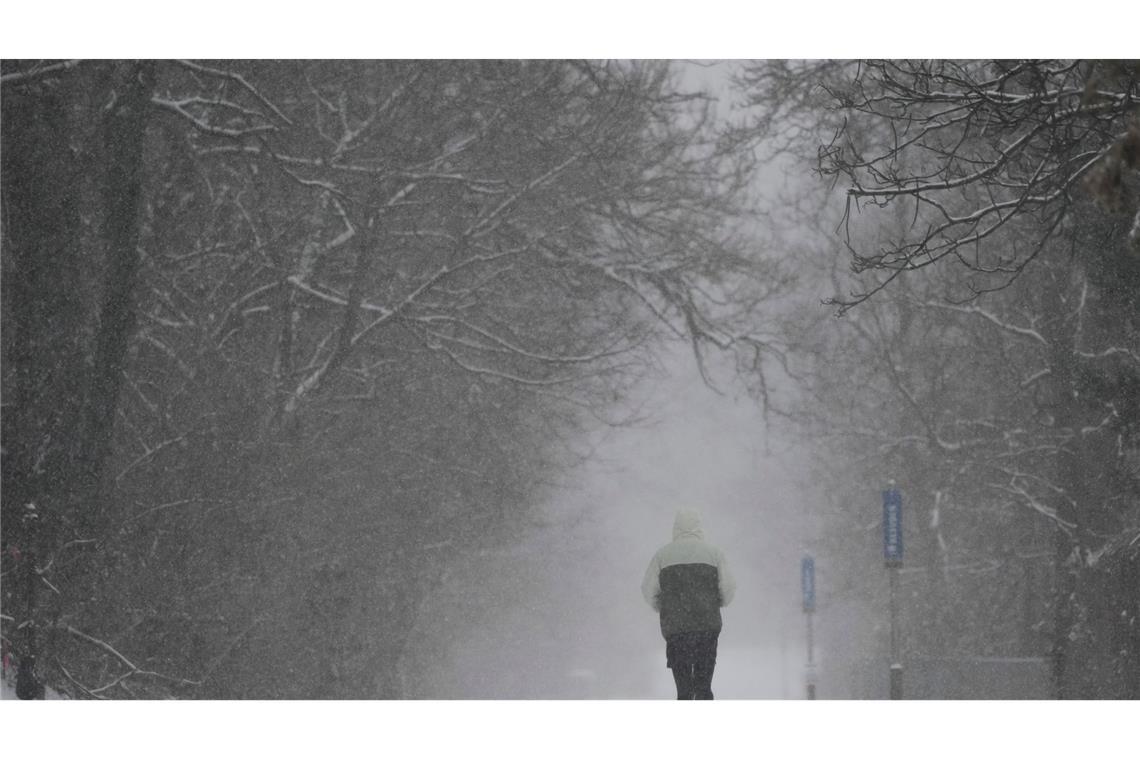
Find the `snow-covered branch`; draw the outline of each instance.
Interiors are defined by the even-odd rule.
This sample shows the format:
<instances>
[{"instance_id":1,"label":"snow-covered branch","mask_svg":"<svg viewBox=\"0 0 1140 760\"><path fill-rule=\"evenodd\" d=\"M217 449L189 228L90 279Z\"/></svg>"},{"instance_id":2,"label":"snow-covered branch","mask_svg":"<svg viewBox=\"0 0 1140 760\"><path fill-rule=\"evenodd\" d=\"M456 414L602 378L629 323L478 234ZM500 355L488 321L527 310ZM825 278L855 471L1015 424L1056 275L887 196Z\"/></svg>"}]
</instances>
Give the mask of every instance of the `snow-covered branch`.
<instances>
[{"instance_id":1,"label":"snow-covered branch","mask_svg":"<svg viewBox=\"0 0 1140 760\"><path fill-rule=\"evenodd\" d=\"M68 71L83 63L82 59L72 59L53 64L43 65L37 65L25 70L0 75L0 84L14 84L25 83L49 75Z\"/></svg>"},{"instance_id":2,"label":"snow-covered branch","mask_svg":"<svg viewBox=\"0 0 1140 760\"><path fill-rule=\"evenodd\" d=\"M452 325L471 332L487 340L490 344L469 341L428 328L427 333L438 339L464 346L475 350L506 353L543 363L562 364L578 364L591 363L623 353L625 349L608 347L593 353L576 355L554 355L526 349L513 342L471 323L470 321L447 315L427 315L408 318L410 322L426 325L437 323Z\"/></svg>"},{"instance_id":3,"label":"snow-covered branch","mask_svg":"<svg viewBox=\"0 0 1140 760\"><path fill-rule=\"evenodd\" d=\"M429 349L442 353L455 364L464 370L471 373L488 376L519 385L540 387L564 385L580 381L585 376L581 375L574 375L552 378L527 378L504 370L477 366L462 359L454 352L448 348L439 344L429 342L425 344Z\"/></svg>"},{"instance_id":4,"label":"snow-covered branch","mask_svg":"<svg viewBox=\"0 0 1140 760\"><path fill-rule=\"evenodd\" d=\"M145 452L122 469L115 477L115 481L119 481L127 474L136 467L145 462L164 449L186 440L187 434L183 434L164 440L153 446L146 447L144 443Z\"/></svg>"},{"instance_id":5,"label":"snow-covered branch","mask_svg":"<svg viewBox=\"0 0 1140 760\"><path fill-rule=\"evenodd\" d=\"M976 305L962 305L950 304L934 301L928 301L921 304L922 306L960 313L979 317L999 328L1014 335L1031 340L1041 345L1048 345L1047 341L1035 328L1016 325L1002 319L993 313Z\"/></svg>"},{"instance_id":6,"label":"snow-covered branch","mask_svg":"<svg viewBox=\"0 0 1140 760\"><path fill-rule=\"evenodd\" d=\"M270 112L286 125L293 126L293 122L275 105L256 88L251 85L244 77L235 72L218 69L187 60L177 60L176 63L192 71L214 77L218 77L235 82L270 110Z\"/></svg>"},{"instance_id":7,"label":"snow-covered branch","mask_svg":"<svg viewBox=\"0 0 1140 760\"><path fill-rule=\"evenodd\" d=\"M237 139L276 131L277 127L273 125L260 125L244 128L232 128L215 126L194 115L185 108L193 101L178 101L170 100L156 96L151 99L152 103L187 120L199 131L213 136Z\"/></svg>"},{"instance_id":8,"label":"snow-covered branch","mask_svg":"<svg viewBox=\"0 0 1140 760\"><path fill-rule=\"evenodd\" d=\"M91 689L83 688L93 695L100 693L132 676L148 676L157 678L181 685L200 686L202 682L183 678L173 677L153 671L140 668L106 641L87 634L69 625L59 627L63 631L92 644L117 658L129 670L111 682L101 687Z\"/></svg>"},{"instance_id":9,"label":"snow-covered branch","mask_svg":"<svg viewBox=\"0 0 1140 760\"><path fill-rule=\"evenodd\" d=\"M319 288L303 281L297 275L290 275L285 281L301 292L333 305L344 307L348 305L348 301L345 296L328 290ZM390 317L393 313L392 309L365 301L362 301L358 306L363 310L380 314L384 318Z\"/></svg>"}]
</instances>

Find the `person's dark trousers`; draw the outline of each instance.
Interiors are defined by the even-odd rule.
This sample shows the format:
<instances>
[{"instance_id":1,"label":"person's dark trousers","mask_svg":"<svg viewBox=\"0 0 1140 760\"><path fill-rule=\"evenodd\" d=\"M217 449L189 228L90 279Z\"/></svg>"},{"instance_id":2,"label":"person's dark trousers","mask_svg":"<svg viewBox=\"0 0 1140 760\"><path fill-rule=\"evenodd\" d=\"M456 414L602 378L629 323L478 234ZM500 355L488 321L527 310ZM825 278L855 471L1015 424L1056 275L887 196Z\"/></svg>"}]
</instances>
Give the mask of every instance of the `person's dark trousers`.
<instances>
[{"instance_id":1,"label":"person's dark trousers","mask_svg":"<svg viewBox=\"0 0 1140 760\"><path fill-rule=\"evenodd\" d=\"M711 685L715 664L719 631L701 631L674 634L666 638L667 667L672 670L677 689L677 700L695 699L714 699Z\"/></svg>"}]
</instances>

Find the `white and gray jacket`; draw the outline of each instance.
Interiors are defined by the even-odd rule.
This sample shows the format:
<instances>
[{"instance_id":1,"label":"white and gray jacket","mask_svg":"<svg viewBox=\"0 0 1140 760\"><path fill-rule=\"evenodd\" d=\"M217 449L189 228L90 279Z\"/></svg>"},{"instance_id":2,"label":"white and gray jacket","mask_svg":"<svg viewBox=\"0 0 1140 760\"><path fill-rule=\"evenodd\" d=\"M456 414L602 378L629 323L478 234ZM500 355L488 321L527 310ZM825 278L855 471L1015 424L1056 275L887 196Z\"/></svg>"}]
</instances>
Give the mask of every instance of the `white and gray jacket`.
<instances>
[{"instance_id":1,"label":"white and gray jacket","mask_svg":"<svg viewBox=\"0 0 1140 760\"><path fill-rule=\"evenodd\" d=\"M677 513L673 530L674 540L657 551L649 564L642 585L642 591L647 603L660 613L660 623L663 636L668 637L676 633L702 631L719 632L723 626L719 608L730 604L735 592L735 582L727 568L723 552L705 541L698 514L690 510L682 510Z\"/></svg>"}]
</instances>

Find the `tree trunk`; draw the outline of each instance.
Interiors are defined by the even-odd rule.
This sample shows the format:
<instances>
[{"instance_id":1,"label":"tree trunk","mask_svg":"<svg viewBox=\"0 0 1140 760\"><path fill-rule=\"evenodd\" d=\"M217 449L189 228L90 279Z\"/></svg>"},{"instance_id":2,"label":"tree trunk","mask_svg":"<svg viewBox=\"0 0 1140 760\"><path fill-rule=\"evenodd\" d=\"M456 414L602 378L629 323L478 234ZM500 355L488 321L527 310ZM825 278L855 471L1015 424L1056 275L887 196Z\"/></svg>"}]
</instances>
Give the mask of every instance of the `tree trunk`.
<instances>
[{"instance_id":1,"label":"tree trunk","mask_svg":"<svg viewBox=\"0 0 1140 760\"><path fill-rule=\"evenodd\" d=\"M94 78L69 72L62 81L48 80L5 90L3 99L4 313L4 399L3 434L4 544L17 547L28 582L5 592L5 606L16 611L17 625L27 622L22 653L29 661L46 642L36 640L36 628L48 614L45 606L70 603L40 588L36 562L50 564L66 537L103 538L98 528L105 519L103 485L127 344L135 320L131 295L138 276L139 207L144 126L153 84L154 63L116 64L96 166L106 166L106 180L98 199L103 207L86 216L102 218L106 253L103 304L95 330L84 292L84 263L101 258L83 247L82 219L84 172L93 164L82 161L84 105ZM62 586L68 601L75 590Z\"/></svg>"},{"instance_id":2,"label":"tree trunk","mask_svg":"<svg viewBox=\"0 0 1140 760\"><path fill-rule=\"evenodd\" d=\"M17 558L22 582L4 584L4 607L15 619L13 627L24 629L16 653L24 665L33 664L37 646L36 562L47 555L62 514L76 499L77 421L82 410L86 337L81 292L78 197L79 178L71 148L72 129L65 86L55 82L41 82L26 88L10 87L3 94L2 130L3 224L4 271L3 276L3 490L2 515L4 551ZM38 691L30 670L21 667L21 696Z\"/></svg>"},{"instance_id":3,"label":"tree trunk","mask_svg":"<svg viewBox=\"0 0 1140 760\"><path fill-rule=\"evenodd\" d=\"M136 324L135 291L141 263L139 252L140 217L145 130L154 83L155 62L133 62L120 65L116 72L115 97L103 124L103 147L106 169L104 192L105 215L103 228L107 265L84 430L83 466L97 519L105 518L107 489L105 469L110 450L128 343Z\"/></svg>"}]
</instances>

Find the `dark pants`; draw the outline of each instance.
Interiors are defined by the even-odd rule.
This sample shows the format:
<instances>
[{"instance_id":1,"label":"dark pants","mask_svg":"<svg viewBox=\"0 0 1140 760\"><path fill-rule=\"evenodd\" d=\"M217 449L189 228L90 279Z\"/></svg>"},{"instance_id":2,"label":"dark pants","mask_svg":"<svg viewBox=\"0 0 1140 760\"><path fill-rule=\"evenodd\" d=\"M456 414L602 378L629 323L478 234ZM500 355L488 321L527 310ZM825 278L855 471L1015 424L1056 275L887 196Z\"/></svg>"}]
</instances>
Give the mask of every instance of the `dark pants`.
<instances>
[{"instance_id":1,"label":"dark pants","mask_svg":"<svg viewBox=\"0 0 1140 760\"><path fill-rule=\"evenodd\" d=\"M677 689L677 700L699 699L713 699L711 685L716 659L717 644L719 632L710 632L701 631L674 634L666 638L667 667L672 670Z\"/></svg>"}]
</instances>

